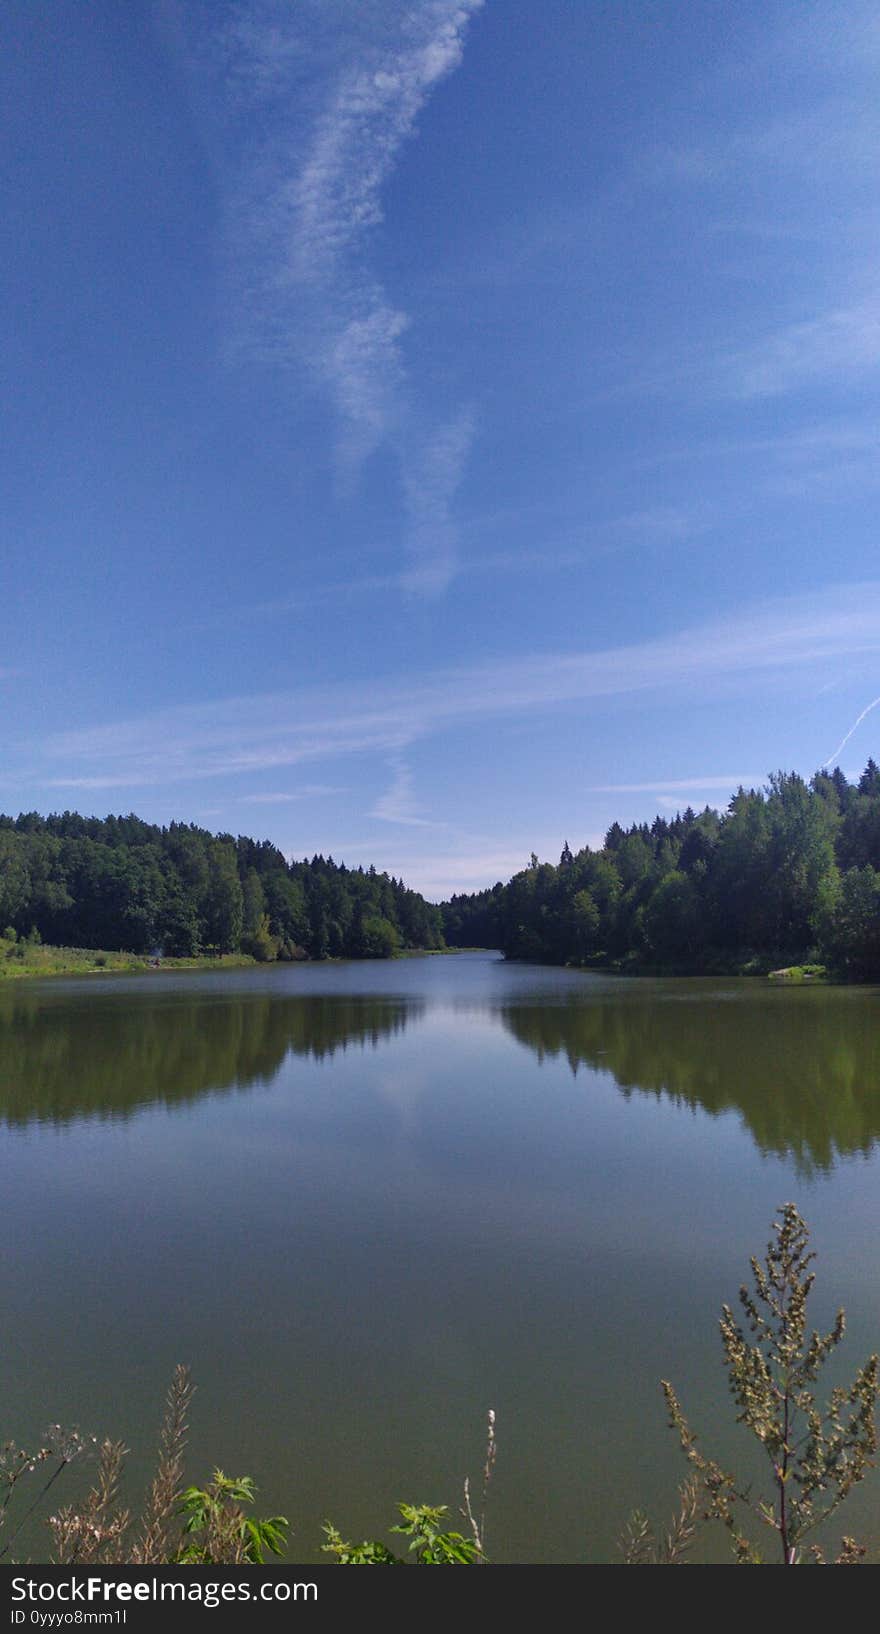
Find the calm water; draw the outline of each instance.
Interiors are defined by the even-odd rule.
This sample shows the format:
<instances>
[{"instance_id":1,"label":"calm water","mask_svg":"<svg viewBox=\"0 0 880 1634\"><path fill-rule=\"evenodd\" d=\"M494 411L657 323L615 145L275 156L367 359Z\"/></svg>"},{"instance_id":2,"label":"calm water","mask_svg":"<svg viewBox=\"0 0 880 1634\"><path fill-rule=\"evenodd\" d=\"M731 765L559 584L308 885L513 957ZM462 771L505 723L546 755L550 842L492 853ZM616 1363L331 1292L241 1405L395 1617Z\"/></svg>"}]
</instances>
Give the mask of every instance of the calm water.
<instances>
[{"instance_id":1,"label":"calm water","mask_svg":"<svg viewBox=\"0 0 880 1634\"><path fill-rule=\"evenodd\" d=\"M846 1305L849 1325L839 1371L848 1375L880 1341L880 989L785 989L736 980L623 980L505 963L489 954L393 962L20 984L0 990L0 1153L4 1228L0 1290L4 1323L0 1436L24 1440L52 1418L127 1439L133 1480L144 1479L165 1387L175 1361L189 1361L197 1381L189 1473L194 1479L215 1464L257 1477L263 1506L291 1516L295 1559L316 1559L323 1517L358 1536L383 1534L397 1498L459 1504L463 1474L481 1469L485 1409L497 1410L499 1453L488 1540L497 1560L610 1560L627 1513L638 1504L666 1519L685 1465L666 1423L657 1380L671 1377L707 1447L745 1467L749 1440L732 1426L715 1319L722 1300L732 1300L780 1202L793 1198L810 1223L819 1255L814 1321ZM840 1518L880 1546L880 1473Z\"/></svg>"}]
</instances>

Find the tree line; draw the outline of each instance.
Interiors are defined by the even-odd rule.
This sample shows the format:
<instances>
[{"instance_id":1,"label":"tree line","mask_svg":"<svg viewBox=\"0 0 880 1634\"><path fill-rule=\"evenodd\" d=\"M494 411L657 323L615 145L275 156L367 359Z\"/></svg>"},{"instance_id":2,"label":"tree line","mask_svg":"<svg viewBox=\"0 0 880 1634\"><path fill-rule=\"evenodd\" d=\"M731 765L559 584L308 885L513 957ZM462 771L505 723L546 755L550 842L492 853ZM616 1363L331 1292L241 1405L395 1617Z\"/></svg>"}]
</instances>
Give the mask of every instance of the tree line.
<instances>
[{"instance_id":1,"label":"tree line","mask_svg":"<svg viewBox=\"0 0 880 1634\"><path fill-rule=\"evenodd\" d=\"M761 969L818 959L852 980L880 979L880 770L872 759L854 784L839 770L817 772L808 783L796 773L777 772L762 789L739 789L723 814L708 807L624 828L614 822L598 851L586 847L574 854L566 842L557 866L537 858L508 882L471 896L455 896L443 906L444 935L449 946L495 946L511 958L573 964L603 963L684 971Z\"/></svg>"},{"instance_id":2,"label":"tree line","mask_svg":"<svg viewBox=\"0 0 880 1634\"><path fill-rule=\"evenodd\" d=\"M261 960L346 957L388 957L405 948L442 948L442 913L399 880L370 868L351 869L322 856L291 863L272 842L212 833L191 824L151 825L134 815L97 818L67 812L46 817L33 813L0 818L0 934L10 939L32 937L64 946L190 957L206 953L244 952Z\"/></svg>"}]
</instances>

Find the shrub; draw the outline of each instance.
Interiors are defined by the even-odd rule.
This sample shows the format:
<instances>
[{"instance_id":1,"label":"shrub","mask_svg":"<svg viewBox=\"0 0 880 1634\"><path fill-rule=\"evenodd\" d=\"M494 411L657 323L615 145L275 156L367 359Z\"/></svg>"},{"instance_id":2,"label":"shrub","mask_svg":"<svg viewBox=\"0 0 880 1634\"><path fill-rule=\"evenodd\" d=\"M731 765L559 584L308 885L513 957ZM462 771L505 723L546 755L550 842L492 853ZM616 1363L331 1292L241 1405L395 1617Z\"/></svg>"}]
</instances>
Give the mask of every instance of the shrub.
<instances>
[{"instance_id":1,"label":"shrub","mask_svg":"<svg viewBox=\"0 0 880 1634\"><path fill-rule=\"evenodd\" d=\"M876 1447L875 1408L879 1387L877 1354L870 1356L849 1387L835 1386L823 1411L818 1410L812 1387L822 1366L843 1339L845 1320L842 1308L829 1334L807 1333L806 1303L814 1281L808 1229L793 1203L786 1203L775 1221L764 1264L751 1260L755 1292L743 1285L739 1295L751 1341L728 1307L723 1305L720 1326L730 1388L739 1409L737 1418L754 1433L769 1460L771 1474L771 1499L758 1499L700 1450L670 1383L662 1381L672 1427L677 1430L686 1456L698 1475L707 1501L706 1517L720 1520L727 1530L738 1562L759 1563L763 1557L742 1528L741 1514L750 1511L776 1533L782 1565L800 1563L804 1539L833 1514L869 1468ZM844 1538L838 1563L851 1564L861 1552L852 1539ZM813 1558L822 1560L821 1551L814 1547Z\"/></svg>"},{"instance_id":2,"label":"shrub","mask_svg":"<svg viewBox=\"0 0 880 1634\"><path fill-rule=\"evenodd\" d=\"M390 1532L404 1535L410 1539L409 1548L417 1565L474 1565L480 1557L477 1544L456 1531L446 1532L441 1530L442 1519L446 1512L446 1506L411 1505L402 1502L398 1507L402 1518L400 1523L390 1528ZM326 1523L324 1529L328 1541L321 1547L335 1556L339 1565L405 1565L406 1560L396 1555L381 1542L374 1540L355 1544L345 1541L331 1523Z\"/></svg>"},{"instance_id":3,"label":"shrub","mask_svg":"<svg viewBox=\"0 0 880 1634\"><path fill-rule=\"evenodd\" d=\"M43 1486L17 1521L0 1555L5 1560L25 1524L71 1463L85 1455L97 1453L97 1469L94 1482L81 1502L63 1507L49 1517L56 1564L263 1564L266 1552L280 1554L287 1541L286 1517L257 1518L244 1513L256 1496L249 1477L228 1478L218 1469L205 1487L183 1487L183 1461L193 1389L187 1368L177 1367L169 1390L161 1433L156 1471L139 1518L119 1502L126 1450L122 1443L105 1440L103 1444L53 1425L39 1450L32 1453L8 1443L0 1449L0 1528L8 1519L21 1482L39 1471Z\"/></svg>"}]
</instances>

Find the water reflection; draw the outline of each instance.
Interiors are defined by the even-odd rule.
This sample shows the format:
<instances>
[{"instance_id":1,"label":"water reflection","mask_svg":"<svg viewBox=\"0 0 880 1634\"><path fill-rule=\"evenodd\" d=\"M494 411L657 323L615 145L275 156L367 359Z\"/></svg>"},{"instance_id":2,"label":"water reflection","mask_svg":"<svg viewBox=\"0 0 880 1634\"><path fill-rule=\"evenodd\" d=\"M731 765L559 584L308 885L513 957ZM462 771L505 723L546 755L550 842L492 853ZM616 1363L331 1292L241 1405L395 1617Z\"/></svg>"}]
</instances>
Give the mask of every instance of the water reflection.
<instances>
[{"instance_id":1,"label":"water reflection","mask_svg":"<svg viewBox=\"0 0 880 1634\"><path fill-rule=\"evenodd\" d=\"M373 968L340 967L310 977L312 991L268 990L224 981L198 989L68 985L14 988L0 993L0 1119L9 1125L128 1115L147 1104L183 1105L204 1095L271 1083L289 1054L321 1062L350 1047L377 1050L428 1016L448 1030L449 1044L471 1035L470 1019L493 1023L545 1063L558 1061L610 1074L625 1096L644 1093L711 1116L736 1111L761 1152L794 1159L801 1173L830 1170L839 1156L870 1152L880 1137L880 1038L877 989L774 989L758 982L622 981L478 962L439 970L432 968L382 972L384 992ZM466 1070L474 1082L447 1084L434 1033L424 1069L439 1075L446 1101L463 1090L478 1102L483 1088L480 1049Z\"/></svg>"},{"instance_id":2,"label":"water reflection","mask_svg":"<svg viewBox=\"0 0 880 1634\"><path fill-rule=\"evenodd\" d=\"M59 1123L85 1116L127 1116L146 1104L181 1105L211 1092L246 1088L273 1080L289 1052L320 1061L350 1047L377 1047L422 1012L423 1004L390 996L323 994L293 999L261 994L142 997L89 993L87 997L20 989L0 996L0 1120L11 1126L43 1121Z\"/></svg>"},{"instance_id":3,"label":"water reflection","mask_svg":"<svg viewBox=\"0 0 880 1634\"><path fill-rule=\"evenodd\" d=\"M611 1074L624 1094L643 1093L713 1115L737 1111L762 1153L793 1157L801 1174L832 1169L838 1156L869 1153L880 1137L880 1039L877 992L862 989L770 990L755 983L738 983L708 991L705 983L667 982L624 987L586 1003L569 995L556 1006L529 1003L504 1005L500 1012L505 1028L541 1060L563 1056L575 1072L582 1066Z\"/></svg>"}]
</instances>

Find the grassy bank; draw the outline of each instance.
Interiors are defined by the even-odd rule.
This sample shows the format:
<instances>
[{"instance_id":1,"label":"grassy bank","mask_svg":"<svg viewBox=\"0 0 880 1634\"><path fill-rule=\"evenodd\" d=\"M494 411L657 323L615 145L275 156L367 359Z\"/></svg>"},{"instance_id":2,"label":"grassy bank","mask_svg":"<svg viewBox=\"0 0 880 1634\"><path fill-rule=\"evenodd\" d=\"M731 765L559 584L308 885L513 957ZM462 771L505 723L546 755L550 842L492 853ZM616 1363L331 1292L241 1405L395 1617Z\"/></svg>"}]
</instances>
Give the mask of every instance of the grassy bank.
<instances>
[{"instance_id":1,"label":"grassy bank","mask_svg":"<svg viewBox=\"0 0 880 1634\"><path fill-rule=\"evenodd\" d=\"M250 967L262 962L243 952L193 957L162 957L158 964L148 956L128 952L56 946L21 938L14 940L0 936L0 983L8 979L114 973L148 973L155 970L211 970ZM408 949L395 952L393 958L412 958L479 950L442 948L438 949ZM315 961L302 960L296 962L311 963Z\"/></svg>"},{"instance_id":2,"label":"grassy bank","mask_svg":"<svg viewBox=\"0 0 880 1634\"><path fill-rule=\"evenodd\" d=\"M14 941L0 937L0 981L30 977L99 974L111 972L144 973L157 967L148 957L128 952L52 946L24 939ZM251 966L257 961L245 954L225 954L220 956L191 958L162 958L159 969L210 969Z\"/></svg>"}]
</instances>

